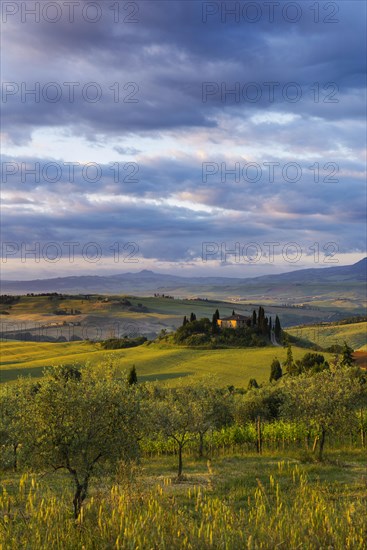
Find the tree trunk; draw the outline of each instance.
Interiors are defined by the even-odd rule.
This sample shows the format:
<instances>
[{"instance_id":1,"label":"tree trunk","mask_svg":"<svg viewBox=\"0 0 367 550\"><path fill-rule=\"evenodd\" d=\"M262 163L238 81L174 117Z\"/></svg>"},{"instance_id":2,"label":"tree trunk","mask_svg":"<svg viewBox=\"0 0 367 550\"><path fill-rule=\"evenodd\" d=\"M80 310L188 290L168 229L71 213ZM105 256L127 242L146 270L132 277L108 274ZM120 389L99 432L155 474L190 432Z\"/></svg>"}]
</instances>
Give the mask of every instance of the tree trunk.
<instances>
[{"instance_id":1,"label":"tree trunk","mask_svg":"<svg viewBox=\"0 0 367 550\"><path fill-rule=\"evenodd\" d=\"M257 451L260 455L262 452L262 436L261 423L261 419L260 415L257 419Z\"/></svg>"},{"instance_id":2,"label":"tree trunk","mask_svg":"<svg viewBox=\"0 0 367 550\"><path fill-rule=\"evenodd\" d=\"M319 440L319 435L316 435L314 439L313 447L312 448L312 452L314 453L316 452L317 444Z\"/></svg>"},{"instance_id":3,"label":"tree trunk","mask_svg":"<svg viewBox=\"0 0 367 550\"><path fill-rule=\"evenodd\" d=\"M366 432L364 428L364 424L363 409L360 410L361 429L361 442L362 448L364 448L366 444Z\"/></svg>"},{"instance_id":4,"label":"tree trunk","mask_svg":"<svg viewBox=\"0 0 367 550\"><path fill-rule=\"evenodd\" d=\"M182 446L183 445L179 444L178 451L178 477L179 479L182 475L183 464L182 463Z\"/></svg>"},{"instance_id":5,"label":"tree trunk","mask_svg":"<svg viewBox=\"0 0 367 550\"><path fill-rule=\"evenodd\" d=\"M81 496L82 486L78 484L76 491L74 495L73 503L74 509L74 519L77 519L79 516L81 509L82 501Z\"/></svg>"},{"instance_id":6,"label":"tree trunk","mask_svg":"<svg viewBox=\"0 0 367 550\"><path fill-rule=\"evenodd\" d=\"M325 438L326 432L324 428L321 429L321 434L319 448L319 452L318 456L320 462L321 461L323 460L323 451L325 442Z\"/></svg>"},{"instance_id":7,"label":"tree trunk","mask_svg":"<svg viewBox=\"0 0 367 550\"><path fill-rule=\"evenodd\" d=\"M200 432L199 435L200 438L199 443L199 457L201 458L203 457L204 441L204 434Z\"/></svg>"},{"instance_id":8,"label":"tree trunk","mask_svg":"<svg viewBox=\"0 0 367 550\"><path fill-rule=\"evenodd\" d=\"M83 481L81 484L79 481L78 475L76 470L71 467L68 455L66 458L67 468L69 472L73 477L76 489L74 496L73 502L74 508L74 518L78 520L81 510L82 504L86 497L88 489L90 477L93 471L93 467L101 457L103 453L99 453L95 458L84 475Z\"/></svg>"},{"instance_id":9,"label":"tree trunk","mask_svg":"<svg viewBox=\"0 0 367 550\"><path fill-rule=\"evenodd\" d=\"M83 484L77 484L76 492L75 492L73 501L74 511L74 519L78 519L79 516L81 511L82 504L85 499L87 495L88 484L88 480L84 480Z\"/></svg>"},{"instance_id":10,"label":"tree trunk","mask_svg":"<svg viewBox=\"0 0 367 550\"><path fill-rule=\"evenodd\" d=\"M13 469L15 473L17 470L17 453L18 443L14 443L16 444L13 444Z\"/></svg>"}]
</instances>

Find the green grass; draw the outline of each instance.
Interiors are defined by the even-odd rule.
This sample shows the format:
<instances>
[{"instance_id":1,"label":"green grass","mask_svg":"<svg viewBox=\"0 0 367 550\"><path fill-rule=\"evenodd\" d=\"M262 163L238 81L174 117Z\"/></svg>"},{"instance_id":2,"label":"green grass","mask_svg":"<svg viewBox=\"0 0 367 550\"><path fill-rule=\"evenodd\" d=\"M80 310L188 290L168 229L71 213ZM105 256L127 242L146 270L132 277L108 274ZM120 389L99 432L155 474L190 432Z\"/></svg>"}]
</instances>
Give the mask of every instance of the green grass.
<instances>
[{"instance_id":1,"label":"green grass","mask_svg":"<svg viewBox=\"0 0 367 550\"><path fill-rule=\"evenodd\" d=\"M353 349L357 350L366 346L367 336L367 322L362 322L343 325L316 325L304 327L298 327L288 328L287 332L294 336L311 341L324 348L328 347L335 344L343 344L345 340Z\"/></svg>"},{"instance_id":2,"label":"green grass","mask_svg":"<svg viewBox=\"0 0 367 550\"><path fill-rule=\"evenodd\" d=\"M100 362L108 356L116 357L123 369L129 369L135 363L140 381L151 380L159 380L173 386L180 377L196 377L211 373L215 373L223 385L247 386L249 379L254 377L260 383L268 380L271 361L276 355L282 362L285 358L285 349L278 347L211 350L202 350L152 344L130 349L109 351L101 350L99 345L83 341L58 343L13 341L0 342L1 358L0 369L0 378L3 382L15 380L19 375L37 377L41 376L43 368L51 365L75 363L80 364ZM83 300L79 297L74 297L63 300L51 300L47 297L37 296L24 296L9 309L10 315L4 317L4 323L27 321L37 323L62 322L66 317L53 315L52 311L58 308L79 309L85 322L91 321L111 324L117 320L129 320L155 327L158 332L162 326L171 326L181 322L184 315L189 315L192 310L200 317L205 316L210 318L217 306L222 316L231 313L232 309L243 312L251 312L256 306L249 304L235 304L212 301L173 300L153 297L128 297L135 310L140 302L147 311L133 311L113 305L122 298L117 296L109 296L107 302L94 297L89 300ZM347 325L323 326L313 326L286 329L291 334L315 342L324 348L337 342L342 344L345 339L355 350L366 344L367 322ZM265 309L274 317L277 312L282 319L297 315L319 315L320 312L270 306ZM294 347L294 358L299 359L306 353L306 349Z\"/></svg>"},{"instance_id":3,"label":"green grass","mask_svg":"<svg viewBox=\"0 0 367 550\"><path fill-rule=\"evenodd\" d=\"M7 473L3 476L3 493L0 497L0 514L3 519L0 536L6 549L13 550L25 548L74 550L108 548L114 549L148 548L180 550L225 548L229 550L282 548L312 550L316 548L332 548L336 550L364 550L366 542L365 508L366 504L365 457L362 450L330 451L328 461L322 464L302 464L297 457L283 453L258 455L231 453L212 458L211 463L184 456L184 479L178 483L175 479L175 456L165 456L143 459L134 479L124 476L122 470L116 477L111 473L92 479L88 497L84 504L82 516L75 525L71 516L72 489L70 476L63 472L32 476Z\"/></svg>"},{"instance_id":4,"label":"green grass","mask_svg":"<svg viewBox=\"0 0 367 550\"><path fill-rule=\"evenodd\" d=\"M356 493L366 498L364 477L367 473L364 449L333 449L326 447L325 462L303 462L301 451L266 451L261 455L251 451L244 453L227 451L211 458L211 467L214 483L215 493L222 498L228 497L229 490L235 492L240 488L241 492L254 489L257 485L257 478L264 482L276 471L279 479L288 477L289 470L297 464L307 476L310 482L315 483L319 482L333 485L336 492L341 493L346 497ZM154 486L159 479L166 477L174 479L177 474L177 458L173 455L162 455L150 457L142 457L137 471L142 478L145 486ZM184 452L184 473L187 484L195 484L198 477L208 478L208 470L207 457L200 459ZM44 485L49 487L60 493L66 485L72 487L72 482L69 475L66 471L60 470L55 473L51 471L45 477ZM22 474L9 471L2 471L1 484L10 494L16 489ZM178 494L185 488L185 484L176 485ZM95 493L93 480L91 496Z\"/></svg>"},{"instance_id":5,"label":"green grass","mask_svg":"<svg viewBox=\"0 0 367 550\"><path fill-rule=\"evenodd\" d=\"M10 308L4 305L1 309L7 309L11 315L22 316L26 316L33 315L38 316L49 315L56 309L77 309L84 315L103 315L112 314L113 316L126 309L116 307L116 303L122 300L123 296L94 296L87 300L77 296L59 300L55 299L51 300L46 296L21 296L19 301L13 304ZM127 297L133 307L137 307L139 303L146 307L151 312L163 315L179 316L190 315L191 310L199 312L200 316L211 316L217 307L222 307L224 315L230 314L233 308L233 304L219 301L212 301L208 302L204 301L183 300L177 299L173 300L159 297Z\"/></svg>"},{"instance_id":6,"label":"green grass","mask_svg":"<svg viewBox=\"0 0 367 550\"><path fill-rule=\"evenodd\" d=\"M121 350L101 350L99 345L86 342L51 343L17 342L0 342L1 350L0 374L2 382L15 380L19 375L37 377L41 376L42 369L47 366L62 364L80 364L101 362L107 357L114 357L119 363L122 369L129 370L134 363L136 367L139 381L148 381L161 380L172 386L182 377L198 377L211 373L216 374L221 385L233 385L237 387L247 386L249 379L254 377L260 383L268 380L272 360L276 355L280 361L284 361L286 357L286 350L281 347L273 347L233 349L205 350L152 344ZM302 358L306 350L302 348L293 347L294 359Z\"/></svg>"}]
</instances>

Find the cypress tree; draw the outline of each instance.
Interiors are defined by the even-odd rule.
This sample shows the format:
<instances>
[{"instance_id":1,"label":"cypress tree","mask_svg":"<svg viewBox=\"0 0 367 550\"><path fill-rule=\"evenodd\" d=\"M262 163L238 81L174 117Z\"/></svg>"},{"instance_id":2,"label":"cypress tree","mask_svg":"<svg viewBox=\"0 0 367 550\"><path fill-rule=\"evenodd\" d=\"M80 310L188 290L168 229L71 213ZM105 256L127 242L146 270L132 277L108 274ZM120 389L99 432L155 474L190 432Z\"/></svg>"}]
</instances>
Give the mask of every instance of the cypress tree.
<instances>
[{"instance_id":1,"label":"cypress tree","mask_svg":"<svg viewBox=\"0 0 367 550\"><path fill-rule=\"evenodd\" d=\"M219 329L217 322L217 317L215 312L212 317L212 333L215 334L218 332L218 327Z\"/></svg>"},{"instance_id":2,"label":"cypress tree","mask_svg":"<svg viewBox=\"0 0 367 550\"><path fill-rule=\"evenodd\" d=\"M294 367L295 367L293 359L293 355L291 346L289 343L287 350L287 355L286 360L284 364L288 373L291 374L293 374L295 370Z\"/></svg>"},{"instance_id":3,"label":"cypress tree","mask_svg":"<svg viewBox=\"0 0 367 550\"><path fill-rule=\"evenodd\" d=\"M260 306L259 305L258 316L258 331L261 335L263 333L264 325L264 319L265 315L264 309Z\"/></svg>"},{"instance_id":4,"label":"cypress tree","mask_svg":"<svg viewBox=\"0 0 367 550\"><path fill-rule=\"evenodd\" d=\"M219 327L217 322L220 317L219 311L217 308L216 310L212 317L212 333L215 334L219 332Z\"/></svg>"},{"instance_id":5,"label":"cypress tree","mask_svg":"<svg viewBox=\"0 0 367 550\"><path fill-rule=\"evenodd\" d=\"M134 364L130 371L128 379L128 384L131 385L136 384L138 380L137 379L137 375L135 366Z\"/></svg>"},{"instance_id":6,"label":"cypress tree","mask_svg":"<svg viewBox=\"0 0 367 550\"><path fill-rule=\"evenodd\" d=\"M257 311L253 310L252 317L252 325L255 326L256 326L257 322L257 317L256 312Z\"/></svg>"},{"instance_id":7,"label":"cypress tree","mask_svg":"<svg viewBox=\"0 0 367 550\"><path fill-rule=\"evenodd\" d=\"M274 330L274 334L276 339L280 339L281 337L281 333L282 331L280 321L278 315L276 315Z\"/></svg>"},{"instance_id":8,"label":"cypress tree","mask_svg":"<svg viewBox=\"0 0 367 550\"><path fill-rule=\"evenodd\" d=\"M282 369L279 360L276 358L274 358L271 365L270 380L269 378L270 382L279 380L282 376Z\"/></svg>"}]
</instances>

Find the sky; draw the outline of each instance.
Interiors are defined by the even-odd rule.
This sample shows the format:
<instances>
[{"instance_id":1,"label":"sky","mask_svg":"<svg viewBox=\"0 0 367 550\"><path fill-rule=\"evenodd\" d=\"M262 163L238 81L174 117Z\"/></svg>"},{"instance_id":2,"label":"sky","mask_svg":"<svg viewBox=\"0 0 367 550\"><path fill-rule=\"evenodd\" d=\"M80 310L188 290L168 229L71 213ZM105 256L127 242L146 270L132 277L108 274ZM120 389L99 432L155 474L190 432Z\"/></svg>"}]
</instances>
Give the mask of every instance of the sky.
<instances>
[{"instance_id":1,"label":"sky","mask_svg":"<svg viewBox=\"0 0 367 550\"><path fill-rule=\"evenodd\" d=\"M366 256L366 3L362 1L231 1L169 0L2 2L2 245L1 268L3 279L31 279L83 274L108 274L145 270L184 275L248 277L310 267L322 267L351 264Z\"/></svg>"}]
</instances>

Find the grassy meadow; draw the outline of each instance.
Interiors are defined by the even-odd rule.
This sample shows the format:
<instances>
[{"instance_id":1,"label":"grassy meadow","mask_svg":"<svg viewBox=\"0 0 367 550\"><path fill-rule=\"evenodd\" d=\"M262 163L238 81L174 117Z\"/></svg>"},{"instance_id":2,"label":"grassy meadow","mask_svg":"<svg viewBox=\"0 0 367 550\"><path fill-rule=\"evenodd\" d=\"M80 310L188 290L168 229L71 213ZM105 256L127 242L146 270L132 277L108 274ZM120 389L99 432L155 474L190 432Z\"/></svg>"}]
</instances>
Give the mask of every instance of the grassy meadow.
<instances>
[{"instance_id":1,"label":"grassy meadow","mask_svg":"<svg viewBox=\"0 0 367 550\"><path fill-rule=\"evenodd\" d=\"M4 477L0 503L2 548L12 550L23 548L69 550L96 549L220 549L267 549L283 548L288 550L332 548L336 550L364 550L367 539L367 525L365 521L366 497L366 469L365 456L361 451L344 449L330 452L328 462L321 464L302 462L297 455L286 453L257 455L236 453L227 453L207 459L186 458L186 476L180 483L175 480L172 457L144 458L138 467L138 476L133 479L122 473L109 479L103 478L95 482L80 517L76 523L71 517L70 502L72 495L70 480L62 473L43 475L12 474Z\"/></svg>"},{"instance_id":2,"label":"grassy meadow","mask_svg":"<svg viewBox=\"0 0 367 550\"><path fill-rule=\"evenodd\" d=\"M41 377L44 367L61 364L69 365L71 364L98 363L109 357L117 359L121 369L129 370L135 364L140 382L159 380L169 385L176 385L182 377L190 379L212 373L216 375L221 385L233 385L237 387L246 387L250 378L255 378L260 383L268 381L271 361L276 357L283 362L286 357L286 349L282 347L265 347L260 348L204 350L152 343L146 343L139 347L119 350L102 350L99 343L80 342L48 343L6 341L1 343L2 355L0 367L1 380L4 382L14 380L19 376ZM293 346L294 359L300 359L307 350ZM324 354L330 358L332 354Z\"/></svg>"},{"instance_id":3,"label":"grassy meadow","mask_svg":"<svg viewBox=\"0 0 367 550\"><path fill-rule=\"evenodd\" d=\"M105 338L115 335L118 330L159 333L163 329L171 330L181 325L183 316L189 316L191 311L196 312L198 318L211 316L217 307L222 316L231 314L233 308L240 314L250 314L256 305L248 303L232 303L215 300L174 300L160 296L152 297L91 296L87 299L82 296L67 296L63 299L47 296L23 296L11 305L2 305L1 325L3 330L15 329L32 332L32 327L38 327L34 334L46 334L56 338L60 335L69 340L71 332L79 335L84 340L73 341L45 342L14 340L3 340L0 344L1 348L0 375L3 382L14 380L19 376L41 377L44 367L60 364L71 364L96 363L109 356L117 357L122 369L129 369L135 364L140 380L160 380L170 385L175 385L180 377L190 378L214 372L223 385L246 386L250 378L255 378L260 383L268 380L271 361L275 356L281 361L285 360L286 350L281 347L235 349L203 350L155 343L147 343L137 348L108 351L102 350L98 342L86 341L86 334L94 341L98 329ZM324 348L336 343L343 344L344 340L356 350L366 344L367 322L347 325L314 325L286 328L290 334L310 343L315 343ZM284 324L315 319L325 320L325 311L290 307L282 307L270 304L265 309L274 318L277 313ZM294 359L300 359L307 350L293 346ZM70 314L55 315L55 309L62 309ZM80 322L80 326L68 327L68 323ZM332 357L326 353L327 360Z\"/></svg>"}]
</instances>

